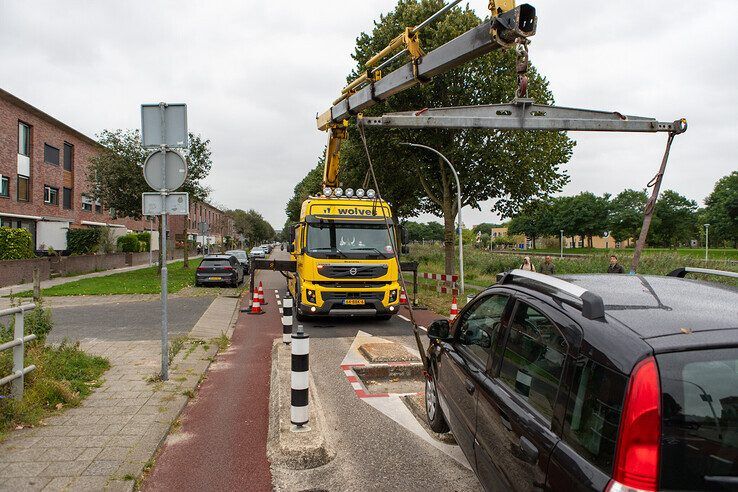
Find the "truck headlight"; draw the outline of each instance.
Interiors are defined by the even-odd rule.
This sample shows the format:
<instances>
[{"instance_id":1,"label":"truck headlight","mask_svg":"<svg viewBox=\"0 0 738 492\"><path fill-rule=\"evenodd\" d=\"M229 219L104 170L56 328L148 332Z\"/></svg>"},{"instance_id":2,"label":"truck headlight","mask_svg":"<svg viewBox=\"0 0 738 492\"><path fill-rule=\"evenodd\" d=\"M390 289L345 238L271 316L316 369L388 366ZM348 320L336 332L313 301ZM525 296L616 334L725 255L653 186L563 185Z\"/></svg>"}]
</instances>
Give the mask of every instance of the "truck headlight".
<instances>
[{"instance_id":1,"label":"truck headlight","mask_svg":"<svg viewBox=\"0 0 738 492\"><path fill-rule=\"evenodd\" d=\"M306 300L311 303L315 304L316 302L316 295L315 291L310 289L306 289Z\"/></svg>"},{"instance_id":2,"label":"truck headlight","mask_svg":"<svg viewBox=\"0 0 738 492\"><path fill-rule=\"evenodd\" d=\"M389 302L392 303L396 301L397 300L398 290L396 289L394 289L390 291L389 296Z\"/></svg>"}]
</instances>

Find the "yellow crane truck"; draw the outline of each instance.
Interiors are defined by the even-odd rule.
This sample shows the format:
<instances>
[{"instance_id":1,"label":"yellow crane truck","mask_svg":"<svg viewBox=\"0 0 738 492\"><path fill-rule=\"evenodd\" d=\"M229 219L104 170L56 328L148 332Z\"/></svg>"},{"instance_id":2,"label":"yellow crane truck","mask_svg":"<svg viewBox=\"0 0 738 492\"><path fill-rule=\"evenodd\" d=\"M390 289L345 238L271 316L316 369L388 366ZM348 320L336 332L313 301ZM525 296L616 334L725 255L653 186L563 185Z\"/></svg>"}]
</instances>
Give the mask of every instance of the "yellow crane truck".
<instances>
[{"instance_id":1,"label":"yellow crane truck","mask_svg":"<svg viewBox=\"0 0 738 492\"><path fill-rule=\"evenodd\" d=\"M401 286L398 282L399 272L395 259L396 231L400 231L401 239L405 239L404 229L394 227L390 205L375 196L375 190L333 188L326 186L319 195L310 197L303 202L299 222L291 231L289 250L296 264L295 273L288 278L289 289L295 300L296 315L299 321L313 315L331 316L366 315L385 320L398 312Z\"/></svg>"}]
</instances>

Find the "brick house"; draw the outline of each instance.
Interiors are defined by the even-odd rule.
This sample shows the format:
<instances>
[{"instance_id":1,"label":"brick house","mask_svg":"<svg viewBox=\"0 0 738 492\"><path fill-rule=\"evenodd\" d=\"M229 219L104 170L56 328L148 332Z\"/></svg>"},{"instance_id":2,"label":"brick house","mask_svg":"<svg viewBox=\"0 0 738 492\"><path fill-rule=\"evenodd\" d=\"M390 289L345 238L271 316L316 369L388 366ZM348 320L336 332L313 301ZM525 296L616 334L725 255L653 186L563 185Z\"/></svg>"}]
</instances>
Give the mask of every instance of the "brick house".
<instances>
[{"instance_id":1,"label":"brick house","mask_svg":"<svg viewBox=\"0 0 738 492\"><path fill-rule=\"evenodd\" d=\"M113 219L112 214L99 203L86 196L89 186L86 178L89 158L99 152L101 148L96 141L0 88L0 226L25 228L31 232L37 250L44 250L50 247L59 250L66 249L66 228L107 226L117 229L121 233L128 230L141 231L148 229L145 221L127 218Z\"/></svg>"},{"instance_id":2,"label":"brick house","mask_svg":"<svg viewBox=\"0 0 738 492\"><path fill-rule=\"evenodd\" d=\"M169 216L169 228L175 235L176 241L184 241L183 237L185 226L187 226L187 235L189 239L201 245L210 244L221 244L226 236L237 239L237 235L233 218L214 206L204 202L198 202L191 200L189 210L189 216ZM201 224L205 223L205 234L202 233Z\"/></svg>"}]
</instances>

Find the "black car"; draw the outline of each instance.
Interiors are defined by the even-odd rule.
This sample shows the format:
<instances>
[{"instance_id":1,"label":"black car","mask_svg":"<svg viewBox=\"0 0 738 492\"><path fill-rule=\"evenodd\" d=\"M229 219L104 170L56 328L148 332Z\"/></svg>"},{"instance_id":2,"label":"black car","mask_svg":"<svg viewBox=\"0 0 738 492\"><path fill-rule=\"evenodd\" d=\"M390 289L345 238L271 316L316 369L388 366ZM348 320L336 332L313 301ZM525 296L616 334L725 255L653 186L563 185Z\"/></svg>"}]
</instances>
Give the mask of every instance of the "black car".
<instances>
[{"instance_id":1,"label":"black car","mask_svg":"<svg viewBox=\"0 0 738 492\"><path fill-rule=\"evenodd\" d=\"M738 486L738 288L722 284L681 278L692 271L738 277L736 273L681 268L668 276L615 275L577 275L557 278L520 270L505 273L499 282L473 298L452 324L443 319L432 323L427 331L431 340L425 406L430 426L437 432L451 431L486 490L636 491L641 490L736 490Z\"/></svg>"},{"instance_id":2,"label":"black car","mask_svg":"<svg viewBox=\"0 0 738 492\"><path fill-rule=\"evenodd\" d=\"M200 286L204 284L220 284L225 283L234 287L240 284L244 279L244 270L236 257L228 254L216 254L214 255L206 255L202 260L196 271L195 285Z\"/></svg>"},{"instance_id":3,"label":"black car","mask_svg":"<svg viewBox=\"0 0 738 492\"><path fill-rule=\"evenodd\" d=\"M230 250L225 252L226 255L230 255L235 256L241 265L243 269L244 275L248 274L250 270L249 259L248 253L244 250Z\"/></svg>"}]
</instances>

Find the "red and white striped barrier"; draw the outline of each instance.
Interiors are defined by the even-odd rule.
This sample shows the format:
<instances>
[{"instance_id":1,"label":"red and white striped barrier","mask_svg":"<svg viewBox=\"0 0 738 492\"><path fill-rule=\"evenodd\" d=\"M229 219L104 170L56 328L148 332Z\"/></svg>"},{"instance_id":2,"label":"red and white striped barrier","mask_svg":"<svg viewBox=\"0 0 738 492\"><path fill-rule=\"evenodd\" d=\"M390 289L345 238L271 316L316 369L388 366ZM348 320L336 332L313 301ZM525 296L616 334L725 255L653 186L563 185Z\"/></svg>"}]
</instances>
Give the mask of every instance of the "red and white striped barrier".
<instances>
[{"instance_id":1,"label":"red and white striped barrier","mask_svg":"<svg viewBox=\"0 0 738 492\"><path fill-rule=\"evenodd\" d=\"M457 282L459 279L459 275L451 274L445 274L423 273L419 273L423 278L440 281L449 282Z\"/></svg>"}]
</instances>

